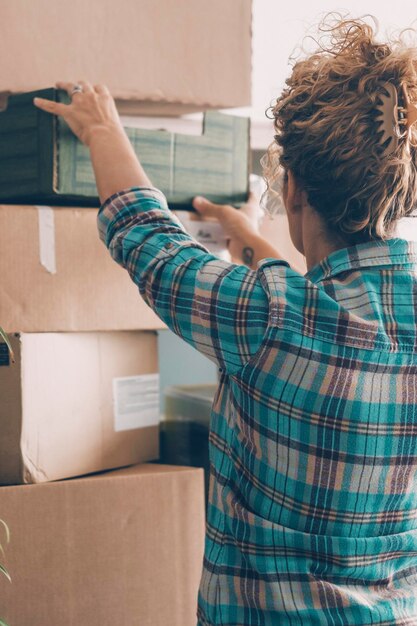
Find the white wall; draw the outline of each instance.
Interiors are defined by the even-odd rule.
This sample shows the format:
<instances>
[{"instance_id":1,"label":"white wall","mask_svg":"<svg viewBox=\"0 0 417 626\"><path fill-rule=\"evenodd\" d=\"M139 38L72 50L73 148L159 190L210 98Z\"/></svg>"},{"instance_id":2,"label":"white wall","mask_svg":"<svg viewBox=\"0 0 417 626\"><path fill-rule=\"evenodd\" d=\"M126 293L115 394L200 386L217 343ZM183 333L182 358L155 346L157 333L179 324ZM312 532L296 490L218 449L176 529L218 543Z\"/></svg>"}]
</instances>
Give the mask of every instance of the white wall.
<instances>
[{"instance_id":1,"label":"white wall","mask_svg":"<svg viewBox=\"0 0 417 626\"><path fill-rule=\"evenodd\" d=\"M373 15L379 20L381 37L387 28L391 31L408 27L412 25L417 26L417 3L413 0L353 0L341 6L333 0L314 0L310 4L304 0L288 0L284 2L280 0L253 0L253 83L252 108L248 111L253 119L265 119L265 110L273 99L282 91L285 79L290 73L288 59L295 47L300 44L308 29L319 22L322 15L330 11L350 12L351 16L358 17L368 13Z\"/></svg>"}]
</instances>

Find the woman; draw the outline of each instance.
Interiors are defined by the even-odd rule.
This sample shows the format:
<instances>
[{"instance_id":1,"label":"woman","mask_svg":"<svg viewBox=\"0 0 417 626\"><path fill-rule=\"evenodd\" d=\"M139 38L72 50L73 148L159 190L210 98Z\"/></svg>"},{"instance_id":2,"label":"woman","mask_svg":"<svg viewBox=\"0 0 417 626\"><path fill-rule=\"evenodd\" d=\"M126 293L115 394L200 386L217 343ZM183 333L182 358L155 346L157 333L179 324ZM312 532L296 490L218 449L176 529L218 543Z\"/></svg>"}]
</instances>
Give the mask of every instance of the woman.
<instances>
[{"instance_id":1,"label":"woman","mask_svg":"<svg viewBox=\"0 0 417 626\"><path fill-rule=\"evenodd\" d=\"M36 105L46 111L63 116L80 139L89 147L102 203L99 218L100 233L114 259L128 270L145 300L172 330L219 365L222 379L214 402L210 440L211 480L204 567L199 596L199 626L236 625L277 626L301 624L400 625L417 624L417 244L396 237L397 220L412 213L417 197L415 110L409 100L417 97L417 51L397 44L378 44L372 28L361 20L334 23L327 46L297 63L274 107L276 151L270 150L270 179L273 183L279 162L285 173L283 195L293 243L306 257L308 274L301 276L251 229L243 213L196 199L194 207L204 215L216 216L228 229L234 256L244 251L250 267L218 260L189 237L168 210L164 197L152 184L139 164L119 121L114 104L105 86L58 84L73 96L70 106L37 100Z\"/></svg>"}]
</instances>

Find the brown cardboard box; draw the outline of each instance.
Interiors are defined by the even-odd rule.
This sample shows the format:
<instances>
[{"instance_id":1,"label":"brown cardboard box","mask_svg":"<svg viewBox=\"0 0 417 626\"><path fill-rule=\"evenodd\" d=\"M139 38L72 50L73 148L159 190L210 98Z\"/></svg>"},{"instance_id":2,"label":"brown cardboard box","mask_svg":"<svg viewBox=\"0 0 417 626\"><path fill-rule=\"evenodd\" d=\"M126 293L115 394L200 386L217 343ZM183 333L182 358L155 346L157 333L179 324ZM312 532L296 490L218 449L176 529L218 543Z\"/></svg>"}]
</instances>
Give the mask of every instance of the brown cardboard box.
<instances>
[{"instance_id":1,"label":"brown cardboard box","mask_svg":"<svg viewBox=\"0 0 417 626\"><path fill-rule=\"evenodd\" d=\"M0 515L9 525L11 536L5 560L13 581L0 580L0 615L11 626L196 626L197 591L201 572L204 534L204 504L203 471L198 469L151 465L144 465L79 479L46 484L0 488Z\"/></svg>"},{"instance_id":2,"label":"brown cardboard box","mask_svg":"<svg viewBox=\"0 0 417 626\"><path fill-rule=\"evenodd\" d=\"M158 459L159 418L156 333L139 332L105 333L39 333L14 335L11 340L17 362L8 364L7 353L3 352L0 364L0 484L37 483Z\"/></svg>"},{"instance_id":3,"label":"brown cardboard box","mask_svg":"<svg viewBox=\"0 0 417 626\"><path fill-rule=\"evenodd\" d=\"M127 272L113 261L105 247L99 239L96 224L97 209L53 208L40 208L29 206L10 206L0 205L0 325L9 331L38 332L155 329L164 328L164 325L144 302ZM261 228L261 234L299 271L304 273L306 269L304 258L291 243L286 215L278 215L272 220L265 216Z\"/></svg>"},{"instance_id":4,"label":"brown cardboard box","mask_svg":"<svg viewBox=\"0 0 417 626\"><path fill-rule=\"evenodd\" d=\"M153 329L165 327L162 323L144 302L126 271L115 263L99 238L96 221L97 209L79 209L0 205L0 325L8 331L37 332Z\"/></svg>"},{"instance_id":5,"label":"brown cardboard box","mask_svg":"<svg viewBox=\"0 0 417 626\"><path fill-rule=\"evenodd\" d=\"M250 105L251 47L251 0L175 0L88 0L53 0L3 0L0 4L0 22L3 28L0 43L0 91L24 92L52 86L59 80L66 81L89 80L94 83L106 83L115 97L119 100L121 112L139 112L155 115Z\"/></svg>"}]
</instances>

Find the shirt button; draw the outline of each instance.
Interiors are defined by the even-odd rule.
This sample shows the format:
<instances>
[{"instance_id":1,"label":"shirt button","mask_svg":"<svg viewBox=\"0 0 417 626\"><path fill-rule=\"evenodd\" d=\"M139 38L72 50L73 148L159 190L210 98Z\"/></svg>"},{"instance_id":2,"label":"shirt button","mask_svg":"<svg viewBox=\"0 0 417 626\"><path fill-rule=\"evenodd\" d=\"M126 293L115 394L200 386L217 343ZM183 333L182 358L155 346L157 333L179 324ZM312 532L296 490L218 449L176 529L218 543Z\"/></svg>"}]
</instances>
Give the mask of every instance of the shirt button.
<instances>
[{"instance_id":1,"label":"shirt button","mask_svg":"<svg viewBox=\"0 0 417 626\"><path fill-rule=\"evenodd\" d=\"M164 248L167 250L171 249L172 248L174 244L171 242L167 242L169 243L164 244Z\"/></svg>"}]
</instances>

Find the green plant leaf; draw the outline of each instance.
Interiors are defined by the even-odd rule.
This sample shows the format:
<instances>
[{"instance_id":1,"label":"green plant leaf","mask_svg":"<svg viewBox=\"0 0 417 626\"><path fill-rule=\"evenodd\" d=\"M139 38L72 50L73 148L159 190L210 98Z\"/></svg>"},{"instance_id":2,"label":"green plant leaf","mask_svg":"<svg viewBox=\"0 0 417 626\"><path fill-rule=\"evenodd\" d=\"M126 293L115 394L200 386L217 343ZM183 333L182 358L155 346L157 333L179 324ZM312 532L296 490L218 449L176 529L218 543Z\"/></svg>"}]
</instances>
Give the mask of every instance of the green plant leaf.
<instances>
[{"instance_id":1,"label":"green plant leaf","mask_svg":"<svg viewBox=\"0 0 417 626\"><path fill-rule=\"evenodd\" d=\"M6 542L9 543L10 541L10 532L8 527L5 521L1 519L0 520L0 524L4 527L6 534Z\"/></svg>"},{"instance_id":2,"label":"green plant leaf","mask_svg":"<svg viewBox=\"0 0 417 626\"><path fill-rule=\"evenodd\" d=\"M8 571L4 566L0 564L0 573L2 573L11 583L11 577Z\"/></svg>"},{"instance_id":3,"label":"green plant leaf","mask_svg":"<svg viewBox=\"0 0 417 626\"><path fill-rule=\"evenodd\" d=\"M8 624L0 618L0 626L8 626Z\"/></svg>"},{"instance_id":4,"label":"green plant leaf","mask_svg":"<svg viewBox=\"0 0 417 626\"><path fill-rule=\"evenodd\" d=\"M10 357L13 363L15 362L15 359L13 351L11 346L10 341L5 331L3 330L1 326L0 327L0 337L7 346L9 351Z\"/></svg>"}]
</instances>

